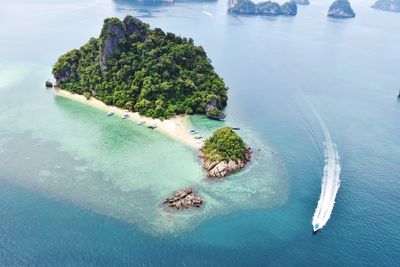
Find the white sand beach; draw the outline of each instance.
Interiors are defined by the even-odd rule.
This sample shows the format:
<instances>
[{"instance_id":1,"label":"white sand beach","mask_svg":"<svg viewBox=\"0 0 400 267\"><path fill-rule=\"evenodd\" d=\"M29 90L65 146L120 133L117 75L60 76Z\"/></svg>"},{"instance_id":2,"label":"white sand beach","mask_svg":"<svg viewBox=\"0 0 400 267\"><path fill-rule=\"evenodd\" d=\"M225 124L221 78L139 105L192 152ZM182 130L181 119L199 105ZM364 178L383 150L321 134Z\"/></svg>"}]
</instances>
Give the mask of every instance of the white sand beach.
<instances>
[{"instance_id":1,"label":"white sand beach","mask_svg":"<svg viewBox=\"0 0 400 267\"><path fill-rule=\"evenodd\" d=\"M138 112L130 112L118 107L113 106L109 106L104 103L103 102L92 97L88 101L83 95L75 94L55 87L55 94L78 102L83 103L102 110L108 112L112 111L115 115L119 116L123 116L125 114L130 114L128 119L137 122L145 122L144 127L155 124L157 126L156 130L180 142L193 148L198 149L203 145L204 140L200 139L195 139L193 135L190 134L189 124L187 120L187 115L182 115L174 116L173 118L165 120L155 119L140 115Z\"/></svg>"}]
</instances>

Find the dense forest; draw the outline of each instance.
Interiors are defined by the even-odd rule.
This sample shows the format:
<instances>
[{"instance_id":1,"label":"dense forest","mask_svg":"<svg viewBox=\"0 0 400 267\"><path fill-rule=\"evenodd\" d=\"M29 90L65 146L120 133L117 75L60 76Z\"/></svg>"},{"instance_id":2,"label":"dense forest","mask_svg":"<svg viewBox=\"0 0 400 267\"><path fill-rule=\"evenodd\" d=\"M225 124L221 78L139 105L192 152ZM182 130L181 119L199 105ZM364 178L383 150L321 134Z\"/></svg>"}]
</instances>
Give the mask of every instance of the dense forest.
<instances>
[{"instance_id":1,"label":"dense forest","mask_svg":"<svg viewBox=\"0 0 400 267\"><path fill-rule=\"evenodd\" d=\"M164 33L160 28L150 29L149 25L131 16L127 16L122 22L116 18L105 18L103 29L99 38L91 38L88 43L61 56L53 67L53 73L58 87L71 92L84 95L88 98L93 96L109 105L113 105L151 117L160 118L168 118L176 114L188 114L199 113L204 114L207 103L215 99L218 104L218 109L223 109L227 102L227 88L222 80L216 73L211 63L202 47L194 45L193 40L178 36L172 33Z\"/></svg>"},{"instance_id":2,"label":"dense forest","mask_svg":"<svg viewBox=\"0 0 400 267\"><path fill-rule=\"evenodd\" d=\"M246 146L243 140L232 128L228 127L224 127L216 130L211 137L206 140L202 149L202 153L206 160L211 161L216 161L227 160L225 161L234 160L245 160Z\"/></svg>"}]
</instances>

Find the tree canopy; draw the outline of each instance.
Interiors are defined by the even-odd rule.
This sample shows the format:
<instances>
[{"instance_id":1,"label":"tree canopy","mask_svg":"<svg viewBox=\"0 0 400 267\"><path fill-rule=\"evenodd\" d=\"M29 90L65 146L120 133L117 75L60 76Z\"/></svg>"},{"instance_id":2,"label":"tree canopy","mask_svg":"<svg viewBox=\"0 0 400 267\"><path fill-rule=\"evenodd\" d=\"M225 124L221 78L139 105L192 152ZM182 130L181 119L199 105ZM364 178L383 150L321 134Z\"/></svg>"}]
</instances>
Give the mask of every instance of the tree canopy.
<instances>
[{"instance_id":1,"label":"tree canopy","mask_svg":"<svg viewBox=\"0 0 400 267\"><path fill-rule=\"evenodd\" d=\"M224 127L216 130L205 142L202 150L205 158L210 161L225 160L238 160L236 159L245 160L246 146L243 140L232 128L228 127Z\"/></svg>"}]
</instances>

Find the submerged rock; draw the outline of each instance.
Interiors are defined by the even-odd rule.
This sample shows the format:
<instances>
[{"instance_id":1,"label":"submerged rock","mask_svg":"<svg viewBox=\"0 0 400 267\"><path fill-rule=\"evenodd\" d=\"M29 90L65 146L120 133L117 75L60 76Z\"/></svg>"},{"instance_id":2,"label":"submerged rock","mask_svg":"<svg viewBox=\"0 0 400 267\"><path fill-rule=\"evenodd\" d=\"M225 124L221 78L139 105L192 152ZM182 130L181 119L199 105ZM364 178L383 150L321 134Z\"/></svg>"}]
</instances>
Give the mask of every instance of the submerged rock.
<instances>
[{"instance_id":1,"label":"submerged rock","mask_svg":"<svg viewBox=\"0 0 400 267\"><path fill-rule=\"evenodd\" d=\"M213 178L221 178L226 176L231 173L236 172L240 170L245 167L246 163L250 161L251 157L251 153L252 153L250 148L247 148L245 152L245 156L243 160L239 159L233 160L232 159L228 161L226 160L214 161L210 161L206 159L201 155L204 161L203 166L207 173L208 177Z\"/></svg>"},{"instance_id":2,"label":"submerged rock","mask_svg":"<svg viewBox=\"0 0 400 267\"><path fill-rule=\"evenodd\" d=\"M291 2L287 2L282 5L281 8L282 15L287 16L296 16L297 14L297 5L295 1L289 1Z\"/></svg>"},{"instance_id":3,"label":"submerged rock","mask_svg":"<svg viewBox=\"0 0 400 267\"><path fill-rule=\"evenodd\" d=\"M355 16L355 14L353 10L349 1L347 0L337 0L333 2L329 8L327 16L334 18L354 18Z\"/></svg>"},{"instance_id":4,"label":"submerged rock","mask_svg":"<svg viewBox=\"0 0 400 267\"><path fill-rule=\"evenodd\" d=\"M183 189L178 191L174 193L175 194L171 197L166 199L163 204L170 208L177 209L177 210L184 209L192 208L193 207L198 208L202 206L203 202L203 201L198 195L193 192L192 188L185 188Z\"/></svg>"},{"instance_id":5,"label":"submerged rock","mask_svg":"<svg viewBox=\"0 0 400 267\"><path fill-rule=\"evenodd\" d=\"M310 4L309 0L295 0L296 4L299 5L309 5Z\"/></svg>"},{"instance_id":6,"label":"submerged rock","mask_svg":"<svg viewBox=\"0 0 400 267\"><path fill-rule=\"evenodd\" d=\"M372 7L372 8L381 10L385 11L396 12L400 12L400 0L378 0Z\"/></svg>"}]
</instances>

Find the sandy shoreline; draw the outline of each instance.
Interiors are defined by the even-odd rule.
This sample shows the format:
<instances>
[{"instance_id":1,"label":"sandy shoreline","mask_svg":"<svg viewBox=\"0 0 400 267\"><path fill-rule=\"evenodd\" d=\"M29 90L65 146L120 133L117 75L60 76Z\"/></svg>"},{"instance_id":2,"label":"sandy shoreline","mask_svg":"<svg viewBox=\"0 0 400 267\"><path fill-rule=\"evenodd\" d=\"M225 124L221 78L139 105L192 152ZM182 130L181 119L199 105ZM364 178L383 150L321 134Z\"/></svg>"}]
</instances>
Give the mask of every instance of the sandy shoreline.
<instances>
[{"instance_id":1,"label":"sandy shoreline","mask_svg":"<svg viewBox=\"0 0 400 267\"><path fill-rule=\"evenodd\" d=\"M88 101L83 95L75 94L55 87L55 94L78 102L83 103L102 110L106 112L112 111L117 116L121 116L125 114L129 114L129 120L136 122L144 121L146 123L141 127L146 127L150 125L156 124L157 126L156 130L168 136L173 139L198 150L203 144L203 139L195 139L193 135L191 135L186 115L181 115L173 117L173 118L161 121L160 119L155 119L143 116L136 112L127 112L126 110L113 106L109 106L104 103L103 102L92 97Z\"/></svg>"}]
</instances>

